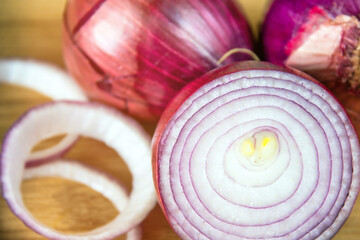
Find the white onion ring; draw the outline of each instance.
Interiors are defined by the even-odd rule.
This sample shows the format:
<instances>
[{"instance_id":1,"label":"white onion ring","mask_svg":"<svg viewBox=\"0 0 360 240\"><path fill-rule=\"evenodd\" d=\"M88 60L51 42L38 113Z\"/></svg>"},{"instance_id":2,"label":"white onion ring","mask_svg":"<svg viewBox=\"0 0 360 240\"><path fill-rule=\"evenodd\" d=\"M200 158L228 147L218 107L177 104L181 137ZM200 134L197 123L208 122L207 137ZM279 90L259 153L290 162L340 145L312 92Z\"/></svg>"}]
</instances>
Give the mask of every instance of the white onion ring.
<instances>
[{"instance_id":1,"label":"white onion ring","mask_svg":"<svg viewBox=\"0 0 360 240\"><path fill-rule=\"evenodd\" d=\"M177 99L170 104L160 120L153 142L155 176L160 203L171 225L182 239L272 239L276 240L297 239L329 239L338 231L349 215L359 192L360 174L360 150L358 138L345 111L333 96L325 89L312 79L299 72L266 63L243 62L225 67L212 72L195 81L180 93ZM243 164L244 160L231 153L239 148L233 148L241 139L253 139L255 133L268 131L275 134L280 145L277 158L265 166L254 163ZM237 170L239 174L247 173L247 177L234 175ZM243 157L248 152L245 148Z\"/></svg>"},{"instance_id":2,"label":"white onion ring","mask_svg":"<svg viewBox=\"0 0 360 240\"><path fill-rule=\"evenodd\" d=\"M114 179L104 173L98 171L79 163L67 160L58 160L56 161L47 163L33 167L26 168L23 178L24 180L29 179L45 177L58 177L78 182L83 184L100 193L111 201L120 213L125 207L128 201L128 194L124 186ZM142 235L140 226L137 226L127 233L127 240L140 240ZM72 235L66 234L63 235L69 239L72 239ZM51 233L46 236L52 239Z\"/></svg>"},{"instance_id":3,"label":"white onion ring","mask_svg":"<svg viewBox=\"0 0 360 240\"><path fill-rule=\"evenodd\" d=\"M123 157L133 177L133 185L129 200L124 210L111 222L90 232L72 235L71 239L75 240L86 239L110 239L127 232L141 222L155 205L156 201L156 195L152 180L150 142L150 138L136 122L114 109L99 104L91 103L67 102L54 102L31 109L20 118L12 127L7 134L3 142L2 151L0 162L1 166L1 179L3 196L14 214L33 230L45 236L51 233L51 237L57 239L68 239L58 232L50 230L33 218L24 205L21 195L20 187L25 161L33 146L43 139L56 135L65 133L82 135L101 140Z\"/></svg>"},{"instance_id":4,"label":"white onion ring","mask_svg":"<svg viewBox=\"0 0 360 240\"><path fill-rule=\"evenodd\" d=\"M17 85L31 89L43 94L46 96L55 100L66 100L87 101L87 97L72 77L63 70L49 63L42 62L28 59L0 59L0 83L5 83ZM67 135L57 144L52 147L31 153L29 156L27 165L37 164L41 162L56 158L64 154L74 143L79 137L75 135Z\"/></svg>"}]
</instances>

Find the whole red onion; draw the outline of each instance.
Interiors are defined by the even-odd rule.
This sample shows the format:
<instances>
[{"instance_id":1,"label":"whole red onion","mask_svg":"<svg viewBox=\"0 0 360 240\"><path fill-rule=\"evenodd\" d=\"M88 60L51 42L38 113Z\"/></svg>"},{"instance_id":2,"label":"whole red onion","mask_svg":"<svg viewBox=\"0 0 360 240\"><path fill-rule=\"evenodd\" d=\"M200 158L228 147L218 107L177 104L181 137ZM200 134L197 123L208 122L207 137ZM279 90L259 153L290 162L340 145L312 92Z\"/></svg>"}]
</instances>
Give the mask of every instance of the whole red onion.
<instances>
[{"instance_id":1,"label":"whole red onion","mask_svg":"<svg viewBox=\"0 0 360 240\"><path fill-rule=\"evenodd\" d=\"M274 0L268 12L263 25L262 38L266 59L276 63L283 63L307 72L323 82L330 87L336 87L341 83L345 85L353 92L359 92L360 86L360 73L359 68L360 64L359 53L360 24L359 20L360 14L360 0L353 0L349 1L339 0L304 0L300 1L286 0Z\"/></svg>"},{"instance_id":2,"label":"whole red onion","mask_svg":"<svg viewBox=\"0 0 360 240\"><path fill-rule=\"evenodd\" d=\"M157 119L167 104L172 98L185 84L218 65L217 61L228 51L234 48L252 48L252 37L247 23L237 6L232 0L69 0L66 9L64 18L63 39L65 63L69 71L79 82L91 98L107 102L134 116L150 120ZM223 64L248 58L245 54L236 54L228 58Z\"/></svg>"}]
</instances>

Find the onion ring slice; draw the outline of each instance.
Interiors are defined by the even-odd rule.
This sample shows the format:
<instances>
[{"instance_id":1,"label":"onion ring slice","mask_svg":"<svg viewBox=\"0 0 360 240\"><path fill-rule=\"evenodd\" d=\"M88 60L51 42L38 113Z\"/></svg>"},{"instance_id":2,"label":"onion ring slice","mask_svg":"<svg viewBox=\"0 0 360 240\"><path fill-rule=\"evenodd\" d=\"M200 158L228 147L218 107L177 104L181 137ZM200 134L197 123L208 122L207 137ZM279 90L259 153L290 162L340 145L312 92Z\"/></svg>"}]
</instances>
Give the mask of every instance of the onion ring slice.
<instances>
[{"instance_id":1,"label":"onion ring slice","mask_svg":"<svg viewBox=\"0 0 360 240\"><path fill-rule=\"evenodd\" d=\"M55 100L66 100L87 101L87 97L71 76L61 69L51 64L34 60L18 59L2 59L0 62L0 83L6 83L20 86L32 89L46 96ZM56 145L46 149L34 152L29 155L27 166L35 164L45 161L57 158L65 153L74 143L79 137L75 135L67 135Z\"/></svg>"},{"instance_id":2,"label":"onion ring slice","mask_svg":"<svg viewBox=\"0 0 360 240\"><path fill-rule=\"evenodd\" d=\"M0 158L2 190L4 198L13 212L18 217L27 225L35 231L45 236L51 234L52 238L61 239L68 239L58 232L49 229L32 217L31 213L26 208L21 197L20 188L25 161L33 146L38 142L51 136L65 133L82 135L102 141L122 156L133 177L133 185L129 200L124 210L112 221L105 225L87 233L72 235L71 239L75 240L86 239L110 239L127 232L139 224L156 204L156 195L152 179L150 140L149 136L136 122L117 111L101 104L59 101L46 104L33 108L26 113L14 124L5 137Z\"/></svg>"},{"instance_id":3,"label":"onion ring slice","mask_svg":"<svg viewBox=\"0 0 360 240\"><path fill-rule=\"evenodd\" d=\"M61 159L56 161L28 168L24 171L23 179L29 179L45 177L58 177L78 182L83 184L102 194L112 202L119 212L122 212L127 203L128 199L128 195L127 191L123 185L114 179L104 173L76 162ZM127 240L137 240L141 239L141 226L137 226L127 233ZM64 236L71 240L71 235L64 235ZM50 235L46 237L51 237Z\"/></svg>"}]
</instances>

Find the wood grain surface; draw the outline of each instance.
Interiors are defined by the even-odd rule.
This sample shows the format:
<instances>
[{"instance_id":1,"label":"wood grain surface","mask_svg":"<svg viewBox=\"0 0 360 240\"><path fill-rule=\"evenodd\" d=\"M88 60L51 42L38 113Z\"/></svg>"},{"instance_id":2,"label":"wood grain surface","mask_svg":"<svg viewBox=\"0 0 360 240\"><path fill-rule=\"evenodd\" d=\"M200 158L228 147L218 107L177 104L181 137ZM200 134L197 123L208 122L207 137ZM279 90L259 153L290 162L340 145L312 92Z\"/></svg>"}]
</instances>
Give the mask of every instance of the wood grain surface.
<instances>
[{"instance_id":1,"label":"wood grain surface","mask_svg":"<svg viewBox=\"0 0 360 240\"><path fill-rule=\"evenodd\" d=\"M65 0L0 0L0 57L5 58L14 57L31 58L50 62L64 68L61 51L61 21ZM45 224L65 233L73 233L86 231L102 225L111 220L118 213L109 201L96 192L80 184L56 178L44 178L24 181L22 185L23 197L26 205L36 218ZM113 151L100 142L90 139L82 138L76 146L65 156L108 172L123 182L127 188L131 191L131 176L126 166L120 157ZM22 113L31 107L51 100L35 92L27 89L2 84L0 88L0 138L2 139L10 126ZM0 197L0 239L18 240L45 239L28 228L12 214L4 200ZM171 240L179 239L167 223L158 205L143 222L143 239ZM360 205L358 201L349 219L334 239L341 240L355 240L360 239ZM244 7L245 13L248 18L254 31L260 23L267 4L267 0L239 0ZM149 133L153 133L155 125L142 123ZM53 139L39 146L42 147L57 140ZM121 237L115 239L126 239L123 235Z\"/></svg>"}]
</instances>

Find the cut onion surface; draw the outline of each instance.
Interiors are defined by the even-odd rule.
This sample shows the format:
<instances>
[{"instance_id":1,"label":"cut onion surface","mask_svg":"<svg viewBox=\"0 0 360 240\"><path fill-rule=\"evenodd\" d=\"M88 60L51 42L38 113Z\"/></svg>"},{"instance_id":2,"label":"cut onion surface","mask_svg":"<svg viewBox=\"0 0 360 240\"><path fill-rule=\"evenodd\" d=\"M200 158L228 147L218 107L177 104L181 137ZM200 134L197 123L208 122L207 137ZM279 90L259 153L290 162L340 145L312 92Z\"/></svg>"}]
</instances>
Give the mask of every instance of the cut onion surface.
<instances>
[{"instance_id":1,"label":"cut onion surface","mask_svg":"<svg viewBox=\"0 0 360 240\"><path fill-rule=\"evenodd\" d=\"M160 204L172 227L182 239L330 239L338 231L350 214L359 190L359 179L360 149L357 135L345 111L339 103L321 84L301 72L267 63L246 61L221 68L206 74L189 85L172 101L165 111L156 130L153 142L153 164L154 178Z\"/></svg>"},{"instance_id":2,"label":"cut onion surface","mask_svg":"<svg viewBox=\"0 0 360 240\"><path fill-rule=\"evenodd\" d=\"M61 69L52 64L29 59L0 59L0 83L5 83L12 84L32 89L42 94L55 100L68 100L87 101L87 97L71 76ZM78 135L67 135L57 144L52 147L31 153L27 161L27 165L37 164L41 162L56 158L64 154L74 143L78 139Z\"/></svg>"},{"instance_id":3,"label":"cut onion surface","mask_svg":"<svg viewBox=\"0 0 360 240\"><path fill-rule=\"evenodd\" d=\"M14 124L5 137L3 144L0 162L1 172L2 193L4 198L13 212L18 217L28 226L40 234L47 236L50 232L53 239L70 239L55 231L52 231L34 219L24 205L21 195L20 187L26 158L35 144L42 140L58 134L74 134L92 138L102 141L108 146L114 149L124 160L132 174L132 190L125 208L116 218L107 224L92 231L71 236L71 239L110 239L127 232L139 224L156 204L156 195L152 180L151 162L150 139L146 132L133 120L114 109L95 103L58 101L46 104L33 108L26 113Z\"/></svg>"},{"instance_id":4,"label":"cut onion surface","mask_svg":"<svg viewBox=\"0 0 360 240\"><path fill-rule=\"evenodd\" d=\"M119 212L123 211L128 201L128 195L127 191L123 185L113 178L105 173L96 170L79 163L67 160L58 160L56 161L28 168L24 171L23 180L44 177L58 177L78 182L83 184L102 194L112 202ZM141 226L137 226L127 233L127 240L136 240L141 239ZM53 230L49 229L46 237L53 239L52 232ZM63 239L73 239L72 235L64 234Z\"/></svg>"}]
</instances>

